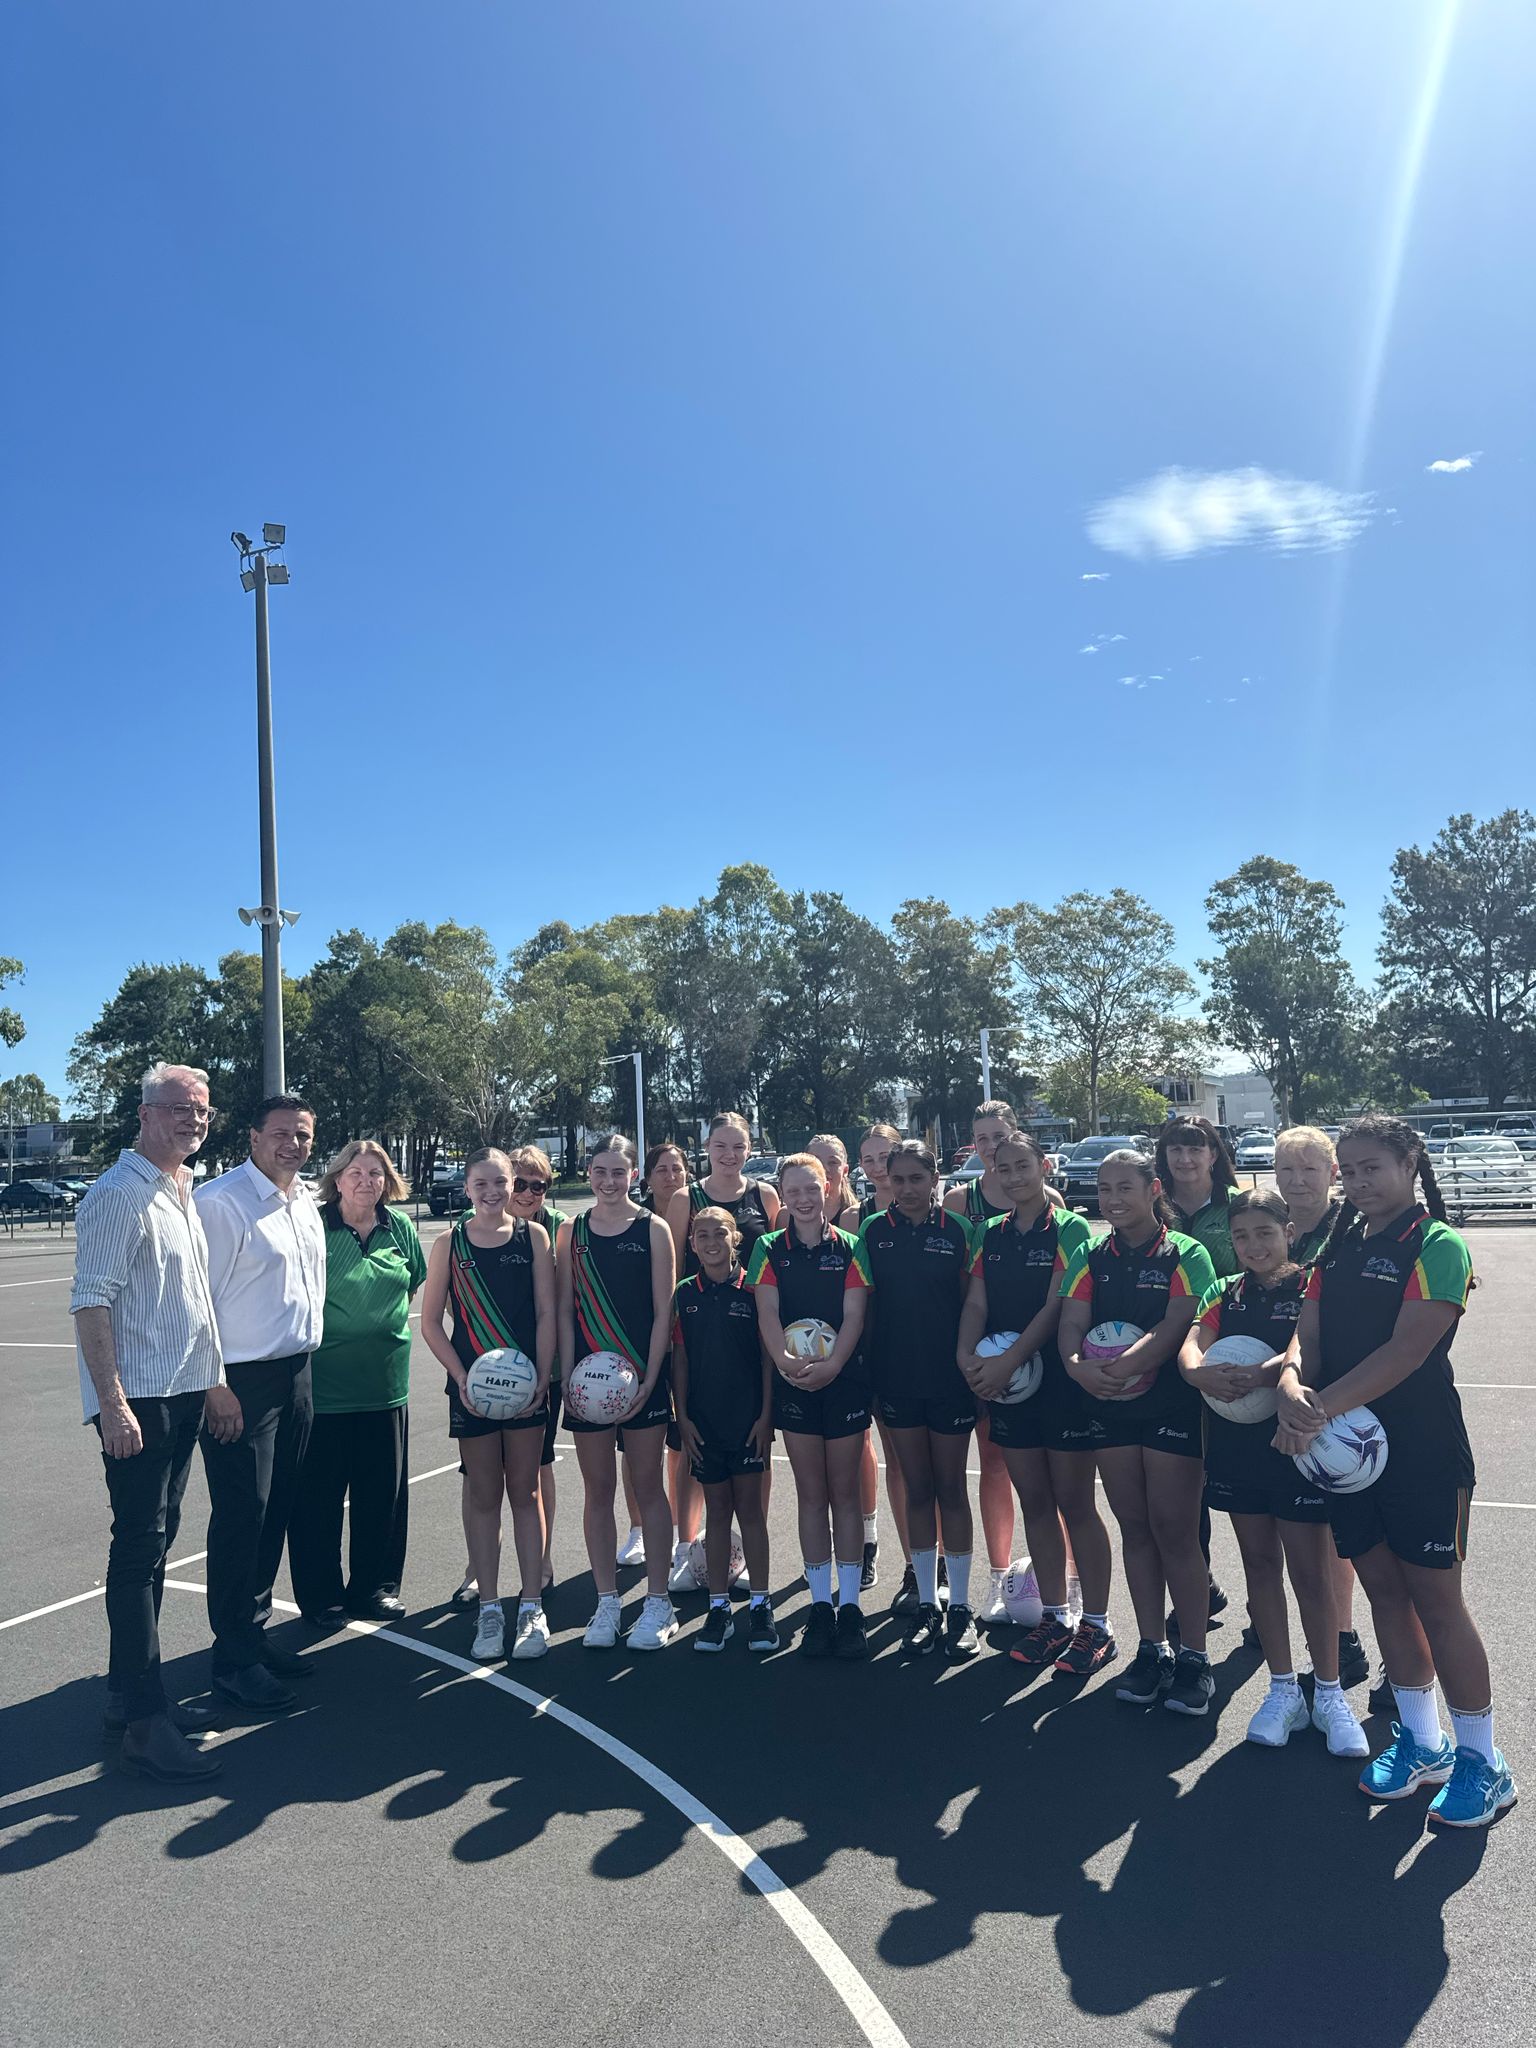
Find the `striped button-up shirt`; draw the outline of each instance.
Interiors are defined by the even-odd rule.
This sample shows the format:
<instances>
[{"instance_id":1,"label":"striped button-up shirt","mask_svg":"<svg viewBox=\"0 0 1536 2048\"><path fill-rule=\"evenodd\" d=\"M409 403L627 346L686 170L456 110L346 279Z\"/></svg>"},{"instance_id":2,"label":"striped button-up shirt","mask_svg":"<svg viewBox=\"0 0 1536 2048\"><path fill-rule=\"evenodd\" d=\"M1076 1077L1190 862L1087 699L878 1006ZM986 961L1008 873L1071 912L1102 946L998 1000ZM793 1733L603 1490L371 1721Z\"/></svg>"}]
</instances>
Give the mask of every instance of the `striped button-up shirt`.
<instances>
[{"instance_id":1,"label":"striped button-up shirt","mask_svg":"<svg viewBox=\"0 0 1536 2048\"><path fill-rule=\"evenodd\" d=\"M206 1240L190 1193L190 1176L165 1174L138 1151L126 1151L89 1189L76 1211L77 1258L70 1312L102 1306L110 1311L119 1376L126 1398L147 1400L206 1389L223 1380L220 1346L209 1278ZM77 1358L85 1419L99 1412L99 1399L78 1345Z\"/></svg>"}]
</instances>

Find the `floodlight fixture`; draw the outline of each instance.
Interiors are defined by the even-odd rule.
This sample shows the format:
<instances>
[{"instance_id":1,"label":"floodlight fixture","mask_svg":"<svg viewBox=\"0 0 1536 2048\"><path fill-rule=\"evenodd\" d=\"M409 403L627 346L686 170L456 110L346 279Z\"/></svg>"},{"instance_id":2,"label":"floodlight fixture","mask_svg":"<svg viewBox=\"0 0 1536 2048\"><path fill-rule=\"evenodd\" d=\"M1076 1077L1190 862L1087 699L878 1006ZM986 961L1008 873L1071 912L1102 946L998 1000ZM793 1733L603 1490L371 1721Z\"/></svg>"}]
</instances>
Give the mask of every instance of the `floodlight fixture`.
<instances>
[{"instance_id":1,"label":"floodlight fixture","mask_svg":"<svg viewBox=\"0 0 1536 2048\"><path fill-rule=\"evenodd\" d=\"M248 536L237 530L232 532L230 537L232 542L243 555L251 552L252 544Z\"/></svg>"},{"instance_id":2,"label":"floodlight fixture","mask_svg":"<svg viewBox=\"0 0 1536 2048\"><path fill-rule=\"evenodd\" d=\"M240 577L242 588L248 592L254 589L256 581L255 571L243 570Z\"/></svg>"},{"instance_id":3,"label":"floodlight fixture","mask_svg":"<svg viewBox=\"0 0 1536 2048\"><path fill-rule=\"evenodd\" d=\"M289 581L289 572L287 566L281 563L269 562L267 569L267 580L274 585L287 585Z\"/></svg>"},{"instance_id":4,"label":"floodlight fixture","mask_svg":"<svg viewBox=\"0 0 1536 2048\"><path fill-rule=\"evenodd\" d=\"M263 526L263 540L266 545L278 547L283 546L285 537L285 526L280 523L265 522Z\"/></svg>"}]
</instances>

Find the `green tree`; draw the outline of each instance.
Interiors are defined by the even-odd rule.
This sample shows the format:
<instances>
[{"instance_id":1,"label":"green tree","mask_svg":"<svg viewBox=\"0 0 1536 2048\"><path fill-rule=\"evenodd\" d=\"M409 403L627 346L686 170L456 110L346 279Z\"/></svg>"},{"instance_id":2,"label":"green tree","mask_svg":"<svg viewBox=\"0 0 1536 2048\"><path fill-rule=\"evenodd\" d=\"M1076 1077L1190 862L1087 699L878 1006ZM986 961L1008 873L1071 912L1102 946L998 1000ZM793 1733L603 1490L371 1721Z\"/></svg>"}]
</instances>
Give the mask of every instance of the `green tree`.
<instances>
[{"instance_id":1,"label":"green tree","mask_svg":"<svg viewBox=\"0 0 1536 2048\"><path fill-rule=\"evenodd\" d=\"M1399 851L1393 863L1391 893L1383 911L1384 936L1380 949L1384 995L1397 1003L1412 1038L1455 1047L1462 1053L1465 1072L1496 1111L1530 1070L1536 1038L1536 816L1513 808L1483 822L1466 813L1452 816L1426 852L1414 847Z\"/></svg>"},{"instance_id":2,"label":"green tree","mask_svg":"<svg viewBox=\"0 0 1536 2048\"><path fill-rule=\"evenodd\" d=\"M1174 928L1139 896L1120 888L1105 896L1074 892L1048 911L1026 901L994 913L993 927L1008 934L1012 963L1024 1009L1045 1037L1055 1063L1082 1059L1087 1072L1087 1124L1092 1133L1102 1129L1104 1079L1110 1073L1150 1076L1187 1057L1202 1039L1198 1027L1183 1012L1196 993L1191 977L1173 960Z\"/></svg>"},{"instance_id":3,"label":"green tree","mask_svg":"<svg viewBox=\"0 0 1536 2048\"><path fill-rule=\"evenodd\" d=\"M48 1090L40 1077L33 1072L14 1076L0 1085L0 1104L6 1121L21 1124L56 1122L62 1118L59 1099Z\"/></svg>"},{"instance_id":4,"label":"green tree","mask_svg":"<svg viewBox=\"0 0 1536 2048\"><path fill-rule=\"evenodd\" d=\"M1154 1129L1166 1118L1167 1099L1136 1076L1105 1068L1098 1075L1097 1110L1099 1128L1128 1133ZM1081 1055L1051 1064L1045 1076L1045 1095L1056 1115L1071 1119L1077 1131L1085 1133L1092 1129L1095 1110L1087 1058Z\"/></svg>"},{"instance_id":5,"label":"green tree","mask_svg":"<svg viewBox=\"0 0 1536 2048\"><path fill-rule=\"evenodd\" d=\"M938 899L906 899L895 913L892 922L898 972L902 1074L916 1089L915 1114L923 1124L936 1123L944 1150L969 1133L971 1116L980 1098L980 1030L989 1028L995 1066L1000 1073L1015 1054L1017 1037L1007 985L1007 956L996 934L988 934L971 918L956 915Z\"/></svg>"},{"instance_id":6,"label":"green tree","mask_svg":"<svg viewBox=\"0 0 1536 2048\"><path fill-rule=\"evenodd\" d=\"M528 1098L545 1117L565 1132L567 1165L578 1158L577 1127L592 1119L599 1096L613 1099L606 1061L626 1022L628 1011L624 972L594 948L574 942L576 934L568 934L572 942L552 949L536 943L529 952L519 948L504 984L519 1063L526 1077Z\"/></svg>"},{"instance_id":7,"label":"green tree","mask_svg":"<svg viewBox=\"0 0 1536 2048\"><path fill-rule=\"evenodd\" d=\"M18 1012L10 1007L0 1005L0 1041L8 1047L14 1047L25 1035L25 1025ZM24 965L20 960L7 956L0 956L0 991L10 983L23 980L25 975Z\"/></svg>"},{"instance_id":8,"label":"green tree","mask_svg":"<svg viewBox=\"0 0 1536 2048\"><path fill-rule=\"evenodd\" d=\"M1263 854L1247 861L1232 875L1215 883L1206 899L1209 927L1219 951L1199 965L1212 984L1203 1009L1216 1035L1249 1058L1271 1084L1281 1122L1307 1122L1346 1092L1356 1059L1355 1026L1361 996L1341 951L1343 905L1330 883L1308 879L1295 866Z\"/></svg>"},{"instance_id":9,"label":"green tree","mask_svg":"<svg viewBox=\"0 0 1536 2048\"><path fill-rule=\"evenodd\" d=\"M901 991L896 950L888 936L832 892L798 893L788 900L783 941L777 946L778 981L768 1000L764 1034L771 1049L771 1067L762 1085L761 1111L771 1129L808 1123L816 1130L834 1130L864 1120L879 1084L893 1082L900 1068Z\"/></svg>"},{"instance_id":10,"label":"green tree","mask_svg":"<svg viewBox=\"0 0 1536 2048\"><path fill-rule=\"evenodd\" d=\"M75 1039L65 1073L79 1107L98 1120L98 1153L105 1157L136 1142L141 1075L159 1059L209 1070L211 1099L219 1106L215 1069L209 1065L210 1019L215 1006L215 989L202 969L185 962L166 965L137 964L127 975L94 1023Z\"/></svg>"}]
</instances>

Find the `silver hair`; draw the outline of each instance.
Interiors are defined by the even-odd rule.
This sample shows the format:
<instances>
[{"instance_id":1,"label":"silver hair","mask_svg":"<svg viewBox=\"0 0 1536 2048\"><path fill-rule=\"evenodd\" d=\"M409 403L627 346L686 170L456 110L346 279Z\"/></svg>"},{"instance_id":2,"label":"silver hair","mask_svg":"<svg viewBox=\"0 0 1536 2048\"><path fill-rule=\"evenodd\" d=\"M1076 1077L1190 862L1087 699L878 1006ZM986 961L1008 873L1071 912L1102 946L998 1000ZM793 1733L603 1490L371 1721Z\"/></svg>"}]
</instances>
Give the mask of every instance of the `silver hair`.
<instances>
[{"instance_id":1,"label":"silver hair","mask_svg":"<svg viewBox=\"0 0 1536 2048\"><path fill-rule=\"evenodd\" d=\"M209 1086L209 1077L206 1071L187 1065L162 1061L155 1062L141 1078L141 1100L147 1104L157 1101L169 1086L182 1082Z\"/></svg>"}]
</instances>

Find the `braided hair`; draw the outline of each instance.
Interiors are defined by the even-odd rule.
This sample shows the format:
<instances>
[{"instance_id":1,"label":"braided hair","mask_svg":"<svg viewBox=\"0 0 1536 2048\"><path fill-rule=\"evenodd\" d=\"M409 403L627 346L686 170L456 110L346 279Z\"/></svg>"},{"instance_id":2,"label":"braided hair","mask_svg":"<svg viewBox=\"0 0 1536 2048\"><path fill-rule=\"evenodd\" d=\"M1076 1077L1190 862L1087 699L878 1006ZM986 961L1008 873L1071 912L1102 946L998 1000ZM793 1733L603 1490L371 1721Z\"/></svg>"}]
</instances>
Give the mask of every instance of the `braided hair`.
<instances>
[{"instance_id":1,"label":"braided hair","mask_svg":"<svg viewBox=\"0 0 1536 2048\"><path fill-rule=\"evenodd\" d=\"M1347 1123L1336 1143L1340 1146L1352 1139L1370 1139L1404 1162L1411 1163L1422 1193L1425 1208L1434 1221L1447 1222L1446 1206L1421 1134L1404 1119L1379 1112L1369 1112ZM1346 1194L1340 1202L1331 1227L1317 1258L1321 1265L1335 1246L1360 1218L1358 1211Z\"/></svg>"}]
</instances>

